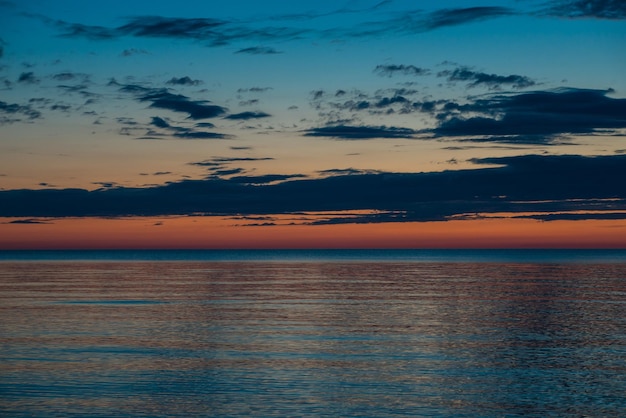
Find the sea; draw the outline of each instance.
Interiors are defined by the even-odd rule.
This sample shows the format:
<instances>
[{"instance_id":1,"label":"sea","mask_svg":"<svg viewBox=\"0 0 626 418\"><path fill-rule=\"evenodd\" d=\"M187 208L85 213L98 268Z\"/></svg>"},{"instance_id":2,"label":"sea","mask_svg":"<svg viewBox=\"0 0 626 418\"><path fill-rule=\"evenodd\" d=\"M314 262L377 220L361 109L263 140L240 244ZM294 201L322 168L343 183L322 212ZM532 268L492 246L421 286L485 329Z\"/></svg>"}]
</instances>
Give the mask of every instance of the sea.
<instances>
[{"instance_id":1,"label":"sea","mask_svg":"<svg viewBox=\"0 0 626 418\"><path fill-rule=\"evenodd\" d=\"M329 250L147 251L0 251L0 417L611 417L626 417L626 250Z\"/></svg>"}]
</instances>

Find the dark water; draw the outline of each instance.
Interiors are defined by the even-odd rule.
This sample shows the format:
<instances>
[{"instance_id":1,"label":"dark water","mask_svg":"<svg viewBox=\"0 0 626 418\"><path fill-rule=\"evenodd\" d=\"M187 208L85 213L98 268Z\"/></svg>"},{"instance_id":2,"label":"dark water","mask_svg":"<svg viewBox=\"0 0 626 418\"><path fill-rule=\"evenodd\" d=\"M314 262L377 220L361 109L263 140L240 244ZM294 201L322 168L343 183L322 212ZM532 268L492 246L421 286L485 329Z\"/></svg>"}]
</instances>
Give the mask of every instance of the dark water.
<instances>
[{"instance_id":1,"label":"dark water","mask_svg":"<svg viewBox=\"0 0 626 418\"><path fill-rule=\"evenodd\" d=\"M580 417L626 417L626 262L547 262L391 261L159 261L3 261L0 266L0 416L181 416L313 416Z\"/></svg>"}]
</instances>

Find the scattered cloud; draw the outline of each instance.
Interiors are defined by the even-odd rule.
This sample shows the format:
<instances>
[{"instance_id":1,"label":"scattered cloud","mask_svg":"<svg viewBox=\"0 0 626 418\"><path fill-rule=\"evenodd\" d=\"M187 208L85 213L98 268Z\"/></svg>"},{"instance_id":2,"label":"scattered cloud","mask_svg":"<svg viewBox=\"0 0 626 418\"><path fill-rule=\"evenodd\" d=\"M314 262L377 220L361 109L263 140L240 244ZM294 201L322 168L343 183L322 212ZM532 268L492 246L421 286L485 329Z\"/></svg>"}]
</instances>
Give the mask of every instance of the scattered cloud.
<instances>
[{"instance_id":1,"label":"scattered cloud","mask_svg":"<svg viewBox=\"0 0 626 418\"><path fill-rule=\"evenodd\" d=\"M32 121L42 117L41 113L30 105L21 105L14 103L7 103L0 100L0 125L24 121Z\"/></svg>"},{"instance_id":2,"label":"scattered cloud","mask_svg":"<svg viewBox=\"0 0 626 418\"><path fill-rule=\"evenodd\" d=\"M304 131L306 136L317 137L325 137L346 140L362 140L378 138L413 138L417 132L411 129L398 127L376 126L360 126L336 125L332 126L313 128Z\"/></svg>"},{"instance_id":3,"label":"scattered cloud","mask_svg":"<svg viewBox=\"0 0 626 418\"><path fill-rule=\"evenodd\" d=\"M374 72L375 73L381 76L391 77L397 74L412 76L420 76L429 74L431 72L429 70L412 65L379 65L375 67Z\"/></svg>"}]
</instances>

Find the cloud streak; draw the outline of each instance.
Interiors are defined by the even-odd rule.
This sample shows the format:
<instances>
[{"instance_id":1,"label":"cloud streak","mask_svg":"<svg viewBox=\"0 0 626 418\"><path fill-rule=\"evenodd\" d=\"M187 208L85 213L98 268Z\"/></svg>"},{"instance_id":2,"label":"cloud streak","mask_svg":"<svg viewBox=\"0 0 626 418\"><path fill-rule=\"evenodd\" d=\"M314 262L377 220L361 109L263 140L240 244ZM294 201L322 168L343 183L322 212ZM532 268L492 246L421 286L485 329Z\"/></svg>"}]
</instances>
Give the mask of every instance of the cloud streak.
<instances>
[{"instance_id":1,"label":"cloud streak","mask_svg":"<svg viewBox=\"0 0 626 418\"><path fill-rule=\"evenodd\" d=\"M308 129L304 131L304 136L315 137L324 137L343 140L363 140L379 138L413 138L417 131L408 128L380 126L362 126L336 125Z\"/></svg>"},{"instance_id":2,"label":"cloud streak","mask_svg":"<svg viewBox=\"0 0 626 418\"><path fill-rule=\"evenodd\" d=\"M375 7L364 10L350 10L343 9L328 13L274 16L260 21L248 22L198 17L191 18L156 16L135 16L128 18L126 23L117 27L107 27L68 22L34 14L28 16L40 19L62 30L62 36L72 38L77 37L95 40L109 40L129 36L133 37L186 39L205 43L209 46L218 46L229 45L236 42L274 42L300 39L304 37L341 38L376 36L387 31L410 33L423 32L516 14L512 8L489 6L463 8L442 9L426 14L418 10L408 11L401 17L394 16L382 21L363 23L354 27L339 27L323 29L306 28L302 27L302 20L330 17L347 13L366 16L372 12L381 13ZM271 47L263 46L255 46L239 49L235 53L254 54L276 54L281 52ZM292 27L276 25L276 21L297 22ZM264 21L270 23L266 26L262 26Z\"/></svg>"},{"instance_id":3,"label":"cloud streak","mask_svg":"<svg viewBox=\"0 0 626 418\"><path fill-rule=\"evenodd\" d=\"M432 30L448 26L455 26L505 16L516 14L513 9L505 7L469 7L467 8L443 9L430 13L423 23L426 30Z\"/></svg>"}]
</instances>

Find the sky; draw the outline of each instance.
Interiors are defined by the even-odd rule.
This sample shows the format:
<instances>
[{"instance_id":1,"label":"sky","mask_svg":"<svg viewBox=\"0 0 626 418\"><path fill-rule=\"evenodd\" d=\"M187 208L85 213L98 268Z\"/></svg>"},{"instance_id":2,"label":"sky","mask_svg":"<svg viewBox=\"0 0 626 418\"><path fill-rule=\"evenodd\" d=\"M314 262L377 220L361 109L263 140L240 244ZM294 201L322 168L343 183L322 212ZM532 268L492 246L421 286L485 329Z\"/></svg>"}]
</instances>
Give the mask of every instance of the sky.
<instances>
[{"instance_id":1,"label":"sky","mask_svg":"<svg viewBox=\"0 0 626 418\"><path fill-rule=\"evenodd\" d=\"M0 0L0 249L153 248L626 248L626 2L615 0L408 1L404 0L228 1L92 1Z\"/></svg>"}]
</instances>

